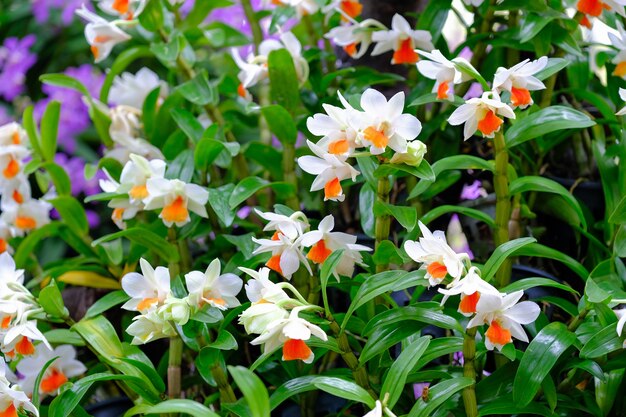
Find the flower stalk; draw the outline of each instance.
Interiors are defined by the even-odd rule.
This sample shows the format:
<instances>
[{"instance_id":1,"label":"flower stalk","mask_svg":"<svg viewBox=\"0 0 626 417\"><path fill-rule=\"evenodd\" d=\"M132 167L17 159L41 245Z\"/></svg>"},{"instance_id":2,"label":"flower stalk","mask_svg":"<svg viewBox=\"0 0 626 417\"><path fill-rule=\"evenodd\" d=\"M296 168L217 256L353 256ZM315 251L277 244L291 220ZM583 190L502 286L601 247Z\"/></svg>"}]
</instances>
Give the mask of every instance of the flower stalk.
<instances>
[{"instance_id":1,"label":"flower stalk","mask_svg":"<svg viewBox=\"0 0 626 417\"><path fill-rule=\"evenodd\" d=\"M375 249L376 251L381 243L389 238L391 220L391 216L387 214L376 216L375 227ZM389 198L391 187L389 179L386 175L378 180L377 193L377 201L384 205L389 203ZM379 264L376 268L376 273L385 272L388 268L388 264Z\"/></svg>"},{"instance_id":2,"label":"flower stalk","mask_svg":"<svg viewBox=\"0 0 626 417\"><path fill-rule=\"evenodd\" d=\"M509 241L509 223L511 215L511 204L509 192L509 184L508 169L509 157L502 131L500 131L495 134L494 140L495 166L494 185L496 196L496 229L494 235L494 242L497 247ZM510 258L507 258L500 267L496 274L496 282L498 288L502 288L508 284L511 276L512 262Z\"/></svg>"},{"instance_id":3,"label":"flower stalk","mask_svg":"<svg viewBox=\"0 0 626 417\"><path fill-rule=\"evenodd\" d=\"M181 390L181 369L183 346L182 339L177 335L169 339L169 354L167 375L168 385L168 394L169 398L174 399L180 398Z\"/></svg>"},{"instance_id":4,"label":"flower stalk","mask_svg":"<svg viewBox=\"0 0 626 417\"><path fill-rule=\"evenodd\" d=\"M463 375L474 380L475 383L463 389L462 396L465 410L468 417L474 417L478 416L477 402L475 389L476 373L475 363L476 347L475 339L477 328L476 327L467 329L466 335L464 335L463 350L464 360L463 371Z\"/></svg>"}]
</instances>

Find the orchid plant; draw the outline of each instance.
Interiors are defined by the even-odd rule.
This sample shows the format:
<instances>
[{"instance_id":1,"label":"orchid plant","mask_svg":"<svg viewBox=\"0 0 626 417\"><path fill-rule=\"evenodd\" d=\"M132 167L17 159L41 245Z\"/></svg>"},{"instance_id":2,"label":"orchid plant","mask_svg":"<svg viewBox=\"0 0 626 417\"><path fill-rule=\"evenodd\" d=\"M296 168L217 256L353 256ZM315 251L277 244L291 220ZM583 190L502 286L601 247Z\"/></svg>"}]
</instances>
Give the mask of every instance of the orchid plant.
<instances>
[{"instance_id":1,"label":"orchid plant","mask_svg":"<svg viewBox=\"0 0 626 417\"><path fill-rule=\"evenodd\" d=\"M409 2L396 10L363 0L104 0L58 5L39 0L14 6L0 16L19 32L13 16L26 7L38 23L59 12L61 25L81 28L79 66L39 76L45 98L34 104L24 96L39 45L31 34L5 38L0 58L0 93L16 118L0 126L0 416L85 416L104 389L130 401L124 415L265 416L363 415L367 417L528 415L609 417L625 415L626 277L626 174L623 121L626 97L626 0L440 0ZM579 191L596 179L598 195L588 198Z\"/></svg>"}]
</instances>

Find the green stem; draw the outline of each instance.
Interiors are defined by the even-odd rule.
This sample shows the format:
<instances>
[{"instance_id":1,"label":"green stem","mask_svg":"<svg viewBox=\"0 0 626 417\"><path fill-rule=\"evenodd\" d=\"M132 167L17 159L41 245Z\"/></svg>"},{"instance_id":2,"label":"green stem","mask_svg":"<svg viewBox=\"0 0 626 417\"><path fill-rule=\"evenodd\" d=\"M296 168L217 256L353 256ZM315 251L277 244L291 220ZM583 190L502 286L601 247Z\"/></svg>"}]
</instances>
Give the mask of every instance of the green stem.
<instances>
[{"instance_id":1,"label":"green stem","mask_svg":"<svg viewBox=\"0 0 626 417\"><path fill-rule=\"evenodd\" d=\"M222 403L233 403L237 401L237 399L225 373L222 368L219 364L211 367L211 373L217 385L218 389L220 393L220 399Z\"/></svg>"},{"instance_id":2,"label":"green stem","mask_svg":"<svg viewBox=\"0 0 626 417\"><path fill-rule=\"evenodd\" d=\"M383 241L388 240L390 234L391 216L387 214L376 217L375 226L375 249L378 249L379 246ZM389 178L385 176L378 180L377 193L377 201L385 205L389 203L389 197L391 186ZM376 272L379 273L388 270L388 264L377 265Z\"/></svg>"},{"instance_id":3,"label":"green stem","mask_svg":"<svg viewBox=\"0 0 626 417\"><path fill-rule=\"evenodd\" d=\"M476 371L474 362L476 353L476 341L475 343L476 328L469 328L464 336L463 349L464 360L463 375L476 381ZM478 416L477 402L475 388L475 383L465 388L462 393L463 402L467 417L474 417Z\"/></svg>"},{"instance_id":4,"label":"green stem","mask_svg":"<svg viewBox=\"0 0 626 417\"><path fill-rule=\"evenodd\" d=\"M259 46L263 39L263 33L255 13L252 7L250 0L240 0L247 20L250 26L252 34L255 54L259 54Z\"/></svg>"},{"instance_id":5,"label":"green stem","mask_svg":"<svg viewBox=\"0 0 626 417\"><path fill-rule=\"evenodd\" d=\"M183 343L181 338L177 335L169 338L169 354L167 374L168 386L168 394L169 398L174 399L180 398L181 390L181 368L183 348Z\"/></svg>"},{"instance_id":6,"label":"green stem","mask_svg":"<svg viewBox=\"0 0 626 417\"><path fill-rule=\"evenodd\" d=\"M300 210L300 206L298 196L298 182L295 170L295 163L296 159L295 154L295 144L291 143L283 143L283 158L282 163L283 165L284 181L293 186L293 193L289 197L286 204L292 209L296 211Z\"/></svg>"},{"instance_id":7,"label":"green stem","mask_svg":"<svg viewBox=\"0 0 626 417\"><path fill-rule=\"evenodd\" d=\"M340 327L332 315L328 313L327 317L330 327L336 338L343 359L346 364L351 370L356 383L363 388L368 391L373 398L378 398L377 394L372 389L369 382L369 377L366 368L360 365L349 344L349 342L345 332L341 331Z\"/></svg>"},{"instance_id":8,"label":"green stem","mask_svg":"<svg viewBox=\"0 0 626 417\"><path fill-rule=\"evenodd\" d=\"M496 228L494 236L494 241L497 247L509 241L509 223L511 215L511 204L509 192L508 163L509 157L502 131L496 133L494 138L495 160L495 166L494 185L496 196ZM510 282L512 263L509 257L498 270L496 274L496 281L499 289L505 286Z\"/></svg>"}]
</instances>

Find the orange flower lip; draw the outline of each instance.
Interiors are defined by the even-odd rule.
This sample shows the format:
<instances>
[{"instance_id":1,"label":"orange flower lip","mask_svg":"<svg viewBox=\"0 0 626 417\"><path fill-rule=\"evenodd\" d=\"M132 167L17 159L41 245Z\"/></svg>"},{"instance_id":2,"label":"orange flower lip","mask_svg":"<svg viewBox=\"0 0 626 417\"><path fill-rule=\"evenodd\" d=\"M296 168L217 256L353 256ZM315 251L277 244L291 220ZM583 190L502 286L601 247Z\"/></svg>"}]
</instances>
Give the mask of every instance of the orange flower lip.
<instances>
[{"instance_id":1,"label":"orange flower lip","mask_svg":"<svg viewBox=\"0 0 626 417\"><path fill-rule=\"evenodd\" d=\"M419 59L417 52L415 52L412 38L408 38L400 42L400 46L394 53L392 63L395 64L412 64L416 63Z\"/></svg>"},{"instance_id":2,"label":"orange flower lip","mask_svg":"<svg viewBox=\"0 0 626 417\"><path fill-rule=\"evenodd\" d=\"M431 262L427 267L427 271L433 278L438 279L444 279L447 274L447 269L445 265L441 263L437 262Z\"/></svg>"},{"instance_id":3,"label":"orange flower lip","mask_svg":"<svg viewBox=\"0 0 626 417\"><path fill-rule=\"evenodd\" d=\"M363 131L363 136L364 134L365 139L372 143L375 147L384 149L388 145L389 139L384 132L376 129L372 126L370 126Z\"/></svg>"},{"instance_id":4,"label":"orange flower lip","mask_svg":"<svg viewBox=\"0 0 626 417\"><path fill-rule=\"evenodd\" d=\"M503 328L497 320L493 320L485 334L485 335L493 344L500 345L506 345L512 341L511 334L509 330Z\"/></svg>"},{"instance_id":5,"label":"orange flower lip","mask_svg":"<svg viewBox=\"0 0 626 417\"><path fill-rule=\"evenodd\" d=\"M296 360L300 360L305 361L311 356L312 352L310 348L306 344L303 340L293 339L288 339L283 346L283 358L285 361Z\"/></svg>"},{"instance_id":6,"label":"orange flower lip","mask_svg":"<svg viewBox=\"0 0 626 417\"><path fill-rule=\"evenodd\" d=\"M478 130L480 130L485 136L489 136L500 129L500 127L503 123L503 120L496 116L492 110L488 110L483 119L479 121L478 126Z\"/></svg>"},{"instance_id":7,"label":"orange flower lip","mask_svg":"<svg viewBox=\"0 0 626 417\"><path fill-rule=\"evenodd\" d=\"M322 239L315 244L313 246L307 255L307 258L317 264L320 264L324 262L332 252L331 250L327 248L324 239Z\"/></svg>"},{"instance_id":8,"label":"orange flower lip","mask_svg":"<svg viewBox=\"0 0 626 417\"><path fill-rule=\"evenodd\" d=\"M168 205L164 207L161 213L163 220L174 223L182 222L186 221L189 217L189 213L185 202L181 196L179 196Z\"/></svg>"},{"instance_id":9,"label":"orange flower lip","mask_svg":"<svg viewBox=\"0 0 626 417\"><path fill-rule=\"evenodd\" d=\"M330 199L338 197L342 192L342 190L339 179L335 178L330 181L324 186L325 197L326 199Z\"/></svg>"}]
</instances>

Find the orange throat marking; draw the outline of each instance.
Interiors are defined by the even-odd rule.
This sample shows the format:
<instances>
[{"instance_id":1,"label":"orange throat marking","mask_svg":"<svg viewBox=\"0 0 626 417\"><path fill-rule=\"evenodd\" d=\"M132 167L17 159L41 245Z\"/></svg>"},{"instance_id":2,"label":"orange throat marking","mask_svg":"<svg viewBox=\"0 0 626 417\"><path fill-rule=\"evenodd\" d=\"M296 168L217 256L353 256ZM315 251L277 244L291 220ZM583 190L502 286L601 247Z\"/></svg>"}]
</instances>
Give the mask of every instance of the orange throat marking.
<instances>
[{"instance_id":1,"label":"orange throat marking","mask_svg":"<svg viewBox=\"0 0 626 417\"><path fill-rule=\"evenodd\" d=\"M503 120L496 116L492 110L488 110L483 119L479 121L478 126L478 130L482 132L484 136L489 136L493 134L501 128L499 127L503 124Z\"/></svg>"},{"instance_id":2,"label":"orange throat marking","mask_svg":"<svg viewBox=\"0 0 626 417\"><path fill-rule=\"evenodd\" d=\"M310 348L306 344L303 340L293 339L288 339L283 346L283 358L285 361L296 360L301 360L305 361L311 356L312 352Z\"/></svg>"},{"instance_id":3,"label":"orange throat marking","mask_svg":"<svg viewBox=\"0 0 626 417\"><path fill-rule=\"evenodd\" d=\"M45 393L51 393L57 391L62 385L68 381L68 380L64 373L53 367L48 376L43 379L40 386L40 390Z\"/></svg>"},{"instance_id":4,"label":"orange throat marking","mask_svg":"<svg viewBox=\"0 0 626 417\"><path fill-rule=\"evenodd\" d=\"M177 198L168 205L164 207L161 213L163 219L169 222L176 223L185 221L189 218L189 214L186 203L181 195L177 197Z\"/></svg>"},{"instance_id":5,"label":"orange throat marking","mask_svg":"<svg viewBox=\"0 0 626 417\"><path fill-rule=\"evenodd\" d=\"M532 104L532 99L529 90L523 88L519 88L511 87L511 103L515 106L524 107Z\"/></svg>"},{"instance_id":6,"label":"orange throat marking","mask_svg":"<svg viewBox=\"0 0 626 417\"><path fill-rule=\"evenodd\" d=\"M415 52L412 38L408 38L400 42L400 47L394 52L392 62L394 64L412 64L416 63L419 59L417 52Z\"/></svg>"},{"instance_id":7,"label":"orange throat marking","mask_svg":"<svg viewBox=\"0 0 626 417\"><path fill-rule=\"evenodd\" d=\"M384 149L388 145L389 139L384 132L376 129L372 126L366 128L363 132L365 139L373 144L377 148Z\"/></svg>"},{"instance_id":8,"label":"orange throat marking","mask_svg":"<svg viewBox=\"0 0 626 417\"><path fill-rule=\"evenodd\" d=\"M469 295L461 295L461 300L459 305L459 309L461 312L466 314L475 313L476 311L477 304L480 298L480 292L475 292Z\"/></svg>"},{"instance_id":9,"label":"orange throat marking","mask_svg":"<svg viewBox=\"0 0 626 417\"><path fill-rule=\"evenodd\" d=\"M429 275L436 279L441 280L447 275L447 269L445 265L441 263L437 262L431 262L427 267L427 271Z\"/></svg>"},{"instance_id":10,"label":"orange throat marking","mask_svg":"<svg viewBox=\"0 0 626 417\"><path fill-rule=\"evenodd\" d=\"M437 99L443 100L444 99L448 99L448 96L449 86L448 82L445 81L440 83L437 89Z\"/></svg>"},{"instance_id":11,"label":"orange throat marking","mask_svg":"<svg viewBox=\"0 0 626 417\"><path fill-rule=\"evenodd\" d=\"M503 328L497 320L493 320L485 334L486 337L495 345L506 345L512 341L511 334L509 330Z\"/></svg>"},{"instance_id":12,"label":"orange throat marking","mask_svg":"<svg viewBox=\"0 0 626 417\"><path fill-rule=\"evenodd\" d=\"M335 198L341 195L342 191L342 190L339 179L335 178L330 181L324 186L325 197L326 199L330 199Z\"/></svg>"},{"instance_id":13,"label":"orange throat marking","mask_svg":"<svg viewBox=\"0 0 626 417\"><path fill-rule=\"evenodd\" d=\"M316 264L320 264L324 262L332 252L331 250L327 248L324 239L323 239L314 244L309 252L306 257Z\"/></svg>"}]
</instances>

